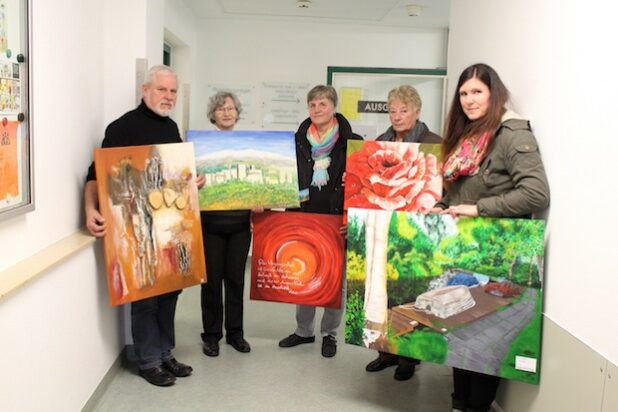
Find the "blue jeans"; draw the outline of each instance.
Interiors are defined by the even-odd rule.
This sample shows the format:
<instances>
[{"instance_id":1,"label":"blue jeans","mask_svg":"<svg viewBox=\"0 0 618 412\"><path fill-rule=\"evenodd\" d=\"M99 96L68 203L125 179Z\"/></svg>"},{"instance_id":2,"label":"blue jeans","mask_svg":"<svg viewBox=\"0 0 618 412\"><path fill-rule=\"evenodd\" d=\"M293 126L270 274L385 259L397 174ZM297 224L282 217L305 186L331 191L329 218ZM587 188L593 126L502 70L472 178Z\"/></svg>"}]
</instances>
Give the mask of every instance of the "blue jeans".
<instances>
[{"instance_id":1,"label":"blue jeans","mask_svg":"<svg viewBox=\"0 0 618 412\"><path fill-rule=\"evenodd\" d=\"M137 301L131 303L131 321L133 341L139 369L147 369L156 367L173 357L171 351L175 345L174 318L177 301L180 290Z\"/></svg>"}]
</instances>

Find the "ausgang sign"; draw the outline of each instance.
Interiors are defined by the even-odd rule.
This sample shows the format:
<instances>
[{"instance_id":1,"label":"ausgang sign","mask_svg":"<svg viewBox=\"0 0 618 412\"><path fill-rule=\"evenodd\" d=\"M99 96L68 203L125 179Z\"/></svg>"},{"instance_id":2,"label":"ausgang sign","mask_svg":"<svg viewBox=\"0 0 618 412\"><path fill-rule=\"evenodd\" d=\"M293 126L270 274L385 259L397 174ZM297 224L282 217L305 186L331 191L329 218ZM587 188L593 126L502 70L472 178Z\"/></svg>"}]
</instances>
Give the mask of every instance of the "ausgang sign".
<instances>
[{"instance_id":1,"label":"ausgang sign","mask_svg":"<svg viewBox=\"0 0 618 412\"><path fill-rule=\"evenodd\" d=\"M384 101L365 101L359 100L357 110L360 113L388 113L388 103Z\"/></svg>"}]
</instances>

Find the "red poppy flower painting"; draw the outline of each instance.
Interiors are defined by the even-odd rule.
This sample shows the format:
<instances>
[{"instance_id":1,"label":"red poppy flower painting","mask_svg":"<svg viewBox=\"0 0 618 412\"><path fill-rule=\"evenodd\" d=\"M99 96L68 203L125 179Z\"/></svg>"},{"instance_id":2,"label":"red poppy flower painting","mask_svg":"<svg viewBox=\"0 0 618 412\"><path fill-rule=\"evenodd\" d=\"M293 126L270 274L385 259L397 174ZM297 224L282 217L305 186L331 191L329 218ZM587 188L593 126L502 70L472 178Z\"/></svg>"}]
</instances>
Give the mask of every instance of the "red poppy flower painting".
<instances>
[{"instance_id":1,"label":"red poppy flower painting","mask_svg":"<svg viewBox=\"0 0 618 412\"><path fill-rule=\"evenodd\" d=\"M293 212L264 212L253 216L253 243L250 299L336 308L341 307L342 283L345 247L343 236L339 233L342 222L342 216Z\"/></svg>"},{"instance_id":2,"label":"red poppy flower painting","mask_svg":"<svg viewBox=\"0 0 618 412\"><path fill-rule=\"evenodd\" d=\"M426 212L441 198L442 188L441 165L439 161L440 146L428 144L368 141L349 141L345 181L345 208L356 208Z\"/></svg>"}]
</instances>

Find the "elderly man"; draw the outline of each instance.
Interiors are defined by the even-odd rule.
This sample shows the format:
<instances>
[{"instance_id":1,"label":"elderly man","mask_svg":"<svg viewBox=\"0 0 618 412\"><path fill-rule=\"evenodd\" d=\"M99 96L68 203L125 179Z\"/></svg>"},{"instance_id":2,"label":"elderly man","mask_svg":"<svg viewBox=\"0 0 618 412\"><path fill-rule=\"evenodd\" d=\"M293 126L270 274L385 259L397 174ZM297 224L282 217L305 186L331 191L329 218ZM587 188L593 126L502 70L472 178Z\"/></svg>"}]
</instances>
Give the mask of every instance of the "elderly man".
<instances>
[{"instance_id":1,"label":"elderly man","mask_svg":"<svg viewBox=\"0 0 618 412\"><path fill-rule=\"evenodd\" d=\"M175 383L176 377L186 377L192 373L192 368L177 361L171 353L175 343L174 330L174 316L179 290L131 303L131 321L133 341L139 369L139 374L152 384L159 386L169 386ZM110 124L106 129L102 147L110 147L144 145L182 142L176 123L168 117L176 104L177 80L175 72L169 67L161 65L152 67L147 73L142 89L142 101L136 109L128 112ZM106 223L99 210L94 162L89 168L84 194L86 225L91 234L97 237L103 237L106 232Z\"/></svg>"}]
</instances>

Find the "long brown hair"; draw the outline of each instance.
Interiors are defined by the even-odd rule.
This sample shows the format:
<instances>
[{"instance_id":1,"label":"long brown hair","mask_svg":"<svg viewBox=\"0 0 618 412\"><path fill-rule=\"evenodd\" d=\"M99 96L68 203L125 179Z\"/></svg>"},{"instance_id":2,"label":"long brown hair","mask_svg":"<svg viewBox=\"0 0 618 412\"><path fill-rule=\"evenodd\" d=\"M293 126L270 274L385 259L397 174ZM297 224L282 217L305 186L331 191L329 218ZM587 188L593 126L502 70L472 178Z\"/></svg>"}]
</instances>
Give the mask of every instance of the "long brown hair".
<instances>
[{"instance_id":1,"label":"long brown hair","mask_svg":"<svg viewBox=\"0 0 618 412\"><path fill-rule=\"evenodd\" d=\"M442 158L446 160L457 146L461 138L474 135L480 135L485 132L490 132L492 136L488 146L491 147L493 142L493 135L500 125L502 117L506 111L505 106L509 98L509 93L506 87L494 69L488 65L481 63L477 63L466 68L460 75L447 118L445 135L442 145ZM476 78L486 85L490 92L490 104L487 113L481 118L474 121L469 120L465 114L461 105L460 100L459 91L464 83L472 78Z\"/></svg>"}]
</instances>

